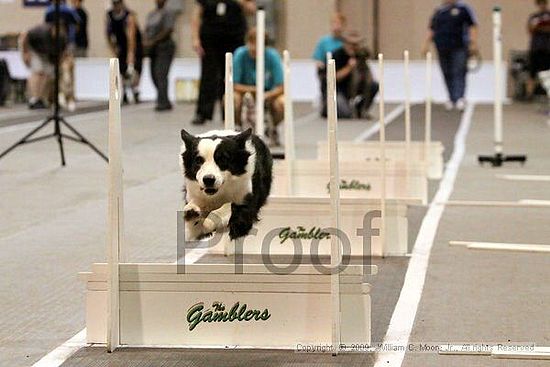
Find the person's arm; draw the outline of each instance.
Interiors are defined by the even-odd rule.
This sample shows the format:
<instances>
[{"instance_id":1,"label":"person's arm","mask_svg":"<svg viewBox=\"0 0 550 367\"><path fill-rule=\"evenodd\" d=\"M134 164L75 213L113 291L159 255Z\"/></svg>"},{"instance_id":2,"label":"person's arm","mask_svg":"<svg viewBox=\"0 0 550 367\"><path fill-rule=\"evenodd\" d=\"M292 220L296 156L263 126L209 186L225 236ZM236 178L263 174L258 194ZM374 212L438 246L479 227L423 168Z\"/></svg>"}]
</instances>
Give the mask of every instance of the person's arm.
<instances>
[{"instance_id":1,"label":"person's arm","mask_svg":"<svg viewBox=\"0 0 550 367\"><path fill-rule=\"evenodd\" d=\"M535 33L536 30L539 22L538 19L539 18L535 16L531 16L528 21L527 28L528 32L531 34Z\"/></svg>"},{"instance_id":2,"label":"person's arm","mask_svg":"<svg viewBox=\"0 0 550 367\"><path fill-rule=\"evenodd\" d=\"M146 41L149 46L153 46L160 42L165 40L170 37L173 31L174 27L174 12L166 11L163 16L163 30L156 35L156 36Z\"/></svg>"},{"instance_id":3,"label":"person's arm","mask_svg":"<svg viewBox=\"0 0 550 367\"><path fill-rule=\"evenodd\" d=\"M469 40L470 38L469 49L470 53L474 54L478 52L478 28L476 24L475 24L469 27Z\"/></svg>"},{"instance_id":4,"label":"person's arm","mask_svg":"<svg viewBox=\"0 0 550 367\"><path fill-rule=\"evenodd\" d=\"M422 50L422 55L424 55L425 56L429 51L431 46L432 40L433 42L434 33L432 29L429 29L426 37L424 43Z\"/></svg>"},{"instance_id":5,"label":"person's arm","mask_svg":"<svg viewBox=\"0 0 550 367\"><path fill-rule=\"evenodd\" d=\"M266 92L265 95L265 99L268 100L274 99L280 96L284 93L284 85L281 84Z\"/></svg>"},{"instance_id":6,"label":"person's arm","mask_svg":"<svg viewBox=\"0 0 550 367\"><path fill-rule=\"evenodd\" d=\"M21 51L23 61L28 68L30 66L31 56L28 41L27 32L23 32L20 36L19 41L19 47Z\"/></svg>"},{"instance_id":7,"label":"person's arm","mask_svg":"<svg viewBox=\"0 0 550 367\"><path fill-rule=\"evenodd\" d=\"M128 17L128 21L126 31L128 41L127 64L133 66L135 62L136 42L137 25L137 21L134 14L130 13Z\"/></svg>"},{"instance_id":8,"label":"person's arm","mask_svg":"<svg viewBox=\"0 0 550 367\"><path fill-rule=\"evenodd\" d=\"M355 69L357 62L356 58L352 57L353 58L350 58L347 64L347 65L340 69L336 72L336 81L340 81L344 79L349 76L350 73Z\"/></svg>"},{"instance_id":9,"label":"person's arm","mask_svg":"<svg viewBox=\"0 0 550 367\"><path fill-rule=\"evenodd\" d=\"M257 10L256 1L254 0L240 0L240 4L242 8L244 13L246 16L250 16L255 14Z\"/></svg>"},{"instance_id":10,"label":"person's arm","mask_svg":"<svg viewBox=\"0 0 550 367\"><path fill-rule=\"evenodd\" d=\"M192 42L193 48L198 55L201 59L204 55L204 50L201 43L200 38L200 30L202 21L203 11L203 7L200 5L196 5L193 11L191 24L191 28Z\"/></svg>"}]
</instances>

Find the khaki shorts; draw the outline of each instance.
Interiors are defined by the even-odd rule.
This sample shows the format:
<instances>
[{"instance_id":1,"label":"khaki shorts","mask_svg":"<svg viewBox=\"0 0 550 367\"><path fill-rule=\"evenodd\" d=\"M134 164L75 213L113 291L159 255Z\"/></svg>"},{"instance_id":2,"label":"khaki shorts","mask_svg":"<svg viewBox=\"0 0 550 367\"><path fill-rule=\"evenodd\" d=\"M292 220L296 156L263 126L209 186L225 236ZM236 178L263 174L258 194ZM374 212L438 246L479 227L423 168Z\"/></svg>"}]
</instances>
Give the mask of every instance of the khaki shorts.
<instances>
[{"instance_id":1,"label":"khaki shorts","mask_svg":"<svg viewBox=\"0 0 550 367\"><path fill-rule=\"evenodd\" d=\"M33 51L30 52L31 56L30 67L31 72L45 74L49 76L53 76L54 72L54 65L47 60L42 56L38 54Z\"/></svg>"}]
</instances>

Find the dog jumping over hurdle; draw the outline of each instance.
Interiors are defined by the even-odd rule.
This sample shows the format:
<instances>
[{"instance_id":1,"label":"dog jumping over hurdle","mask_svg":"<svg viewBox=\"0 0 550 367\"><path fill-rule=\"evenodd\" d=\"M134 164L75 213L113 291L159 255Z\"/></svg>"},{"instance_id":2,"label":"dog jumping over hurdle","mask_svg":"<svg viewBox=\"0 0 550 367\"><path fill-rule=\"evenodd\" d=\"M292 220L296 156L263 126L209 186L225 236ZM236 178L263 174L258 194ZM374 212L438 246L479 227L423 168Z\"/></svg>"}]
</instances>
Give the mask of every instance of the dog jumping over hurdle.
<instances>
[{"instance_id":1,"label":"dog jumping over hurdle","mask_svg":"<svg viewBox=\"0 0 550 367\"><path fill-rule=\"evenodd\" d=\"M247 235L255 222L259 221L259 212L266 202L271 190L273 161L269 149L261 139L252 133L251 128L241 133L229 130L215 130L195 136L182 129L181 134L183 142L181 149L180 160L185 182L187 203L184 208L184 213L186 240L193 241L207 237L217 231L229 228L229 236L233 240Z\"/></svg>"}]
</instances>

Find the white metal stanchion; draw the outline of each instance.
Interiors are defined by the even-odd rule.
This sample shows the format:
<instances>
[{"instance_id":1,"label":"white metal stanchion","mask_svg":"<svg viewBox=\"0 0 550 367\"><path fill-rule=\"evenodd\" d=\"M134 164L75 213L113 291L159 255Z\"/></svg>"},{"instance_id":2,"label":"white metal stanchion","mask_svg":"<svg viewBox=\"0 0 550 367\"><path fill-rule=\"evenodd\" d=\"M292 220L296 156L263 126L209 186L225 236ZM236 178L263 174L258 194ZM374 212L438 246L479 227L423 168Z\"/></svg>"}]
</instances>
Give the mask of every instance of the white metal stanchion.
<instances>
[{"instance_id":1,"label":"white metal stanchion","mask_svg":"<svg viewBox=\"0 0 550 367\"><path fill-rule=\"evenodd\" d=\"M386 145L385 132L385 113L384 90L385 83L384 80L384 61L383 54L378 54L379 68L379 110L380 130L379 134L380 142L380 153L381 175L381 202L380 235L380 243L381 249L380 253L384 254L386 248L386 150L385 143Z\"/></svg>"},{"instance_id":2,"label":"white metal stanchion","mask_svg":"<svg viewBox=\"0 0 550 367\"><path fill-rule=\"evenodd\" d=\"M225 54L225 87L224 108L225 112L224 125L226 130L235 130L234 102L233 70L233 60L232 53L229 52Z\"/></svg>"},{"instance_id":3,"label":"white metal stanchion","mask_svg":"<svg viewBox=\"0 0 550 367\"><path fill-rule=\"evenodd\" d=\"M285 151L285 158L287 170L287 184L288 186L287 195L293 195L293 181L295 153L294 126L293 111L291 88L290 54L288 50L283 51L284 67L284 105Z\"/></svg>"},{"instance_id":4,"label":"white metal stanchion","mask_svg":"<svg viewBox=\"0 0 550 367\"><path fill-rule=\"evenodd\" d=\"M256 28L257 32L256 45L256 134L262 138L266 137L265 136L264 103L265 97L265 10L257 10L257 21Z\"/></svg>"},{"instance_id":5,"label":"white metal stanchion","mask_svg":"<svg viewBox=\"0 0 550 367\"><path fill-rule=\"evenodd\" d=\"M119 300L119 263L122 259L121 253L124 254L123 247L124 228L123 223L123 183L122 160L121 113L121 84L118 59L112 58L110 62L109 121L109 158L108 179L109 183L108 208L107 253L107 259L109 271L108 282L107 339L107 350L112 353L120 344L120 323Z\"/></svg>"},{"instance_id":6,"label":"white metal stanchion","mask_svg":"<svg viewBox=\"0 0 550 367\"><path fill-rule=\"evenodd\" d=\"M432 53L428 52L426 56L426 89L425 112L425 128L424 151L424 160L428 167L429 157L429 151L431 143L431 137L432 115L432 87L433 75L432 71L433 63Z\"/></svg>"},{"instance_id":7,"label":"white metal stanchion","mask_svg":"<svg viewBox=\"0 0 550 367\"><path fill-rule=\"evenodd\" d=\"M335 64L334 60L329 60L327 67L327 89L328 103L327 107L328 127L328 138L330 150L330 193L332 217L332 227L338 230L340 227L340 191L339 164L337 142L337 116L336 93L336 77ZM331 235L331 266L333 270L331 277L332 319L332 334L333 354L338 354L341 342L341 320L340 297L340 276L338 268L341 263L342 259L341 243L338 235Z\"/></svg>"},{"instance_id":8,"label":"white metal stanchion","mask_svg":"<svg viewBox=\"0 0 550 367\"><path fill-rule=\"evenodd\" d=\"M503 103L504 93L502 75L502 59L503 55L502 46L502 19L500 6L493 9L493 49L495 76L495 90L494 113L494 150L495 154L491 156L478 156L479 163L489 162L494 167L500 167L503 163L511 161L525 163L528 158L524 155L515 155L505 156L503 152Z\"/></svg>"}]
</instances>

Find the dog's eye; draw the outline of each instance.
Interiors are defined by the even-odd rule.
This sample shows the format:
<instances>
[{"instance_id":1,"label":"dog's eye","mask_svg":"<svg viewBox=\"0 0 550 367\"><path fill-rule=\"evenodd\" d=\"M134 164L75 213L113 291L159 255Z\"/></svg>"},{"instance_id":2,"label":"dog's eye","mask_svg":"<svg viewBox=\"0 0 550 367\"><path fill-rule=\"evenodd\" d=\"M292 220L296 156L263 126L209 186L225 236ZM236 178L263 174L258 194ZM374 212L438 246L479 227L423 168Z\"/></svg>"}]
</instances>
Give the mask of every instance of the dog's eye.
<instances>
[{"instance_id":1,"label":"dog's eye","mask_svg":"<svg viewBox=\"0 0 550 367\"><path fill-rule=\"evenodd\" d=\"M197 156L194 161L195 164L198 165L202 165L205 161L203 157L199 156Z\"/></svg>"}]
</instances>

